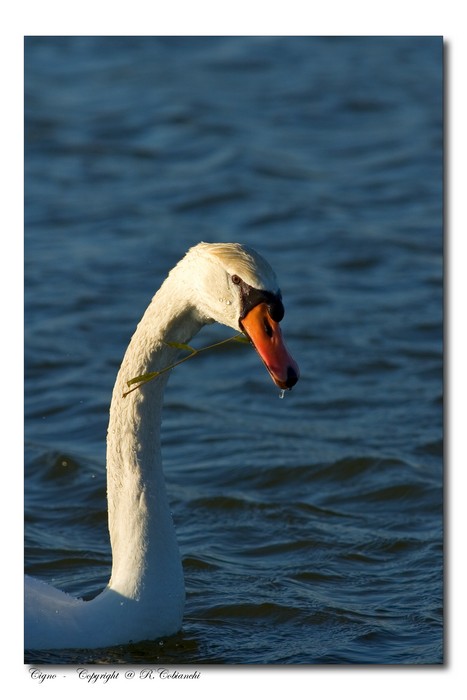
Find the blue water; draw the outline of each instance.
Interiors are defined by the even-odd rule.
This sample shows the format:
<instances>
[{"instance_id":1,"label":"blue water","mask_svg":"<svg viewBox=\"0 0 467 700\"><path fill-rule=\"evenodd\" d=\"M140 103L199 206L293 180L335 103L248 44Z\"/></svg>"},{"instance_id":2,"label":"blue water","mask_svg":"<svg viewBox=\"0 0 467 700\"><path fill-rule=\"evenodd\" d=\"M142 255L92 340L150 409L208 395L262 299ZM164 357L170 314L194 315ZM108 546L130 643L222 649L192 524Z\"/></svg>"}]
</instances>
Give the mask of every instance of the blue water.
<instances>
[{"instance_id":1,"label":"blue water","mask_svg":"<svg viewBox=\"0 0 467 700\"><path fill-rule=\"evenodd\" d=\"M194 37L30 37L25 41L25 436L26 571L78 596L92 597L107 584L111 560L106 523L105 436L111 390L125 347L149 300L171 267L197 241L240 241L257 248L271 263L280 278L286 310L283 331L302 372L299 384L282 401L255 353L243 345L207 354L174 370L166 394L163 442L165 471L185 571L187 603L183 630L173 638L96 651L26 652L27 663L325 664L438 664L443 662L443 426L442 39L435 37ZM192 343L198 346L227 336L227 330L211 325Z\"/></svg>"}]
</instances>

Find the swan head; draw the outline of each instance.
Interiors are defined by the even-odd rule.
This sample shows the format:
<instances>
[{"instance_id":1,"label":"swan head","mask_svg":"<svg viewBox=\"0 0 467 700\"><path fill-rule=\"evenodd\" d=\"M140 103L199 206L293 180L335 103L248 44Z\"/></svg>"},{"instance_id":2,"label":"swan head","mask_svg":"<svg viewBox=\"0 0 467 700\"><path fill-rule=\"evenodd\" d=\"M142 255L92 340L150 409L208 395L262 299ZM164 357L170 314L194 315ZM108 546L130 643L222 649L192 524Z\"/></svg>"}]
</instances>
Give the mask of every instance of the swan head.
<instances>
[{"instance_id":1,"label":"swan head","mask_svg":"<svg viewBox=\"0 0 467 700\"><path fill-rule=\"evenodd\" d=\"M284 315L284 309L281 292L274 271L266 260L251 248L235 243L200 243L189 251L186 258L196 268L196 274L190 275L194 289L198 311L202 316L204 323L218 322L243 332L248 337L263 361L275 384L282 389L290 389L297 383L299 376L299 367L286 348L279 324Z\"/></svg>"}]
</instances>

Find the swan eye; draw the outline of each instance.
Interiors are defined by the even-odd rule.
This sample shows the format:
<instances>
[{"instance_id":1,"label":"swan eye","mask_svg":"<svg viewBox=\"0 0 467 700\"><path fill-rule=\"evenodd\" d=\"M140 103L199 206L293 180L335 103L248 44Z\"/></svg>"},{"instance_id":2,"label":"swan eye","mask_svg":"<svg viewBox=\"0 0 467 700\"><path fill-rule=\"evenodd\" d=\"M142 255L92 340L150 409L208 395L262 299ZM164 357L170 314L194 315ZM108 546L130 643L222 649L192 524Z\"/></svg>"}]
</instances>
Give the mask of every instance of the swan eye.
<instances>
[{"instance_id":1,"label":"swan eye","mask_svg":"<svg viewBox=\"0 0 467 700\"><path fill-rule=\"evenodd\" d=\"M236 285L239 285L241 282L241 280L239 276L235 274L231 277L233 283Z\"/></svg>"}]
</instances>

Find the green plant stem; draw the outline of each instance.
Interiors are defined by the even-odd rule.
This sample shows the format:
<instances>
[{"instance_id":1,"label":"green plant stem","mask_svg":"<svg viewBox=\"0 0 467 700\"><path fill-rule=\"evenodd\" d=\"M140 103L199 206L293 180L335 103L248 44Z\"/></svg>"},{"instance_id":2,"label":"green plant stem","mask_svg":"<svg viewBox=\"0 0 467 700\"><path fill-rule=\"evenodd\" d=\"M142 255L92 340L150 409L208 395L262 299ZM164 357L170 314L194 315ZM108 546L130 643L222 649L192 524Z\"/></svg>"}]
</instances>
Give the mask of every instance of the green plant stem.
<instances>
[{"instance_id":1,"label":"green plant stem","mask_svg":"<svg viewBox=\"0 0 467 700\"><path fill-rule=\"evenodd\" d=\"M169 371L190 359L202 353L231 342L241 342L250 343L243 333L242 333L217 342L199 349L191 348L182 344L172 343L168 342L167 345L174 347L191 350L190 354L179 360L158 371L153 372L135 377L127 381L127 386L137 385L122 394L125 397L145 384L151 381L167 371Z\"/></svg>"}]
</instances>

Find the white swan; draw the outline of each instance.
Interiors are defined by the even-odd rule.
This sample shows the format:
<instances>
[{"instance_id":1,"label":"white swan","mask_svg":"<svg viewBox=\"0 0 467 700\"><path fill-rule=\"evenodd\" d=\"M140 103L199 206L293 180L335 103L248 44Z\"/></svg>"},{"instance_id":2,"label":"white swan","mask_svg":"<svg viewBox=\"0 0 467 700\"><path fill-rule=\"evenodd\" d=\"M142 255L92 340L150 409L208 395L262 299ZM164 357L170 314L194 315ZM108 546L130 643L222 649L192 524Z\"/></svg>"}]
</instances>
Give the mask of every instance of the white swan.
<instances>
[{"instance_id":1,"label":"white swan","mask_svg":"<svg viewBox=\"0 0 467 700\"><path fill-rule=\"evenodd\" d=\"M164 374L124 398L128 379L163 368L174 361L177 351L166 342L185 343L205 325L216 321L246 333L257 350L276 384L283 389L290 389L298 381L298 367L285 348L278 323L283 315L281 296L274 273L268 263L254 251L238 244L213 244L201 243L190 250L171 272L149 305L130 342L117 377L111 402L107 444L107 480L109 528L113 562L110 581L102 593L90 601L75 598L41 581L28 577L25 581L25 649L96 648L169 636L181 629L185 594L182 568L163 477L160 450L160 419L164 388L168 375Z\"/></svg>"}]
</instances>

